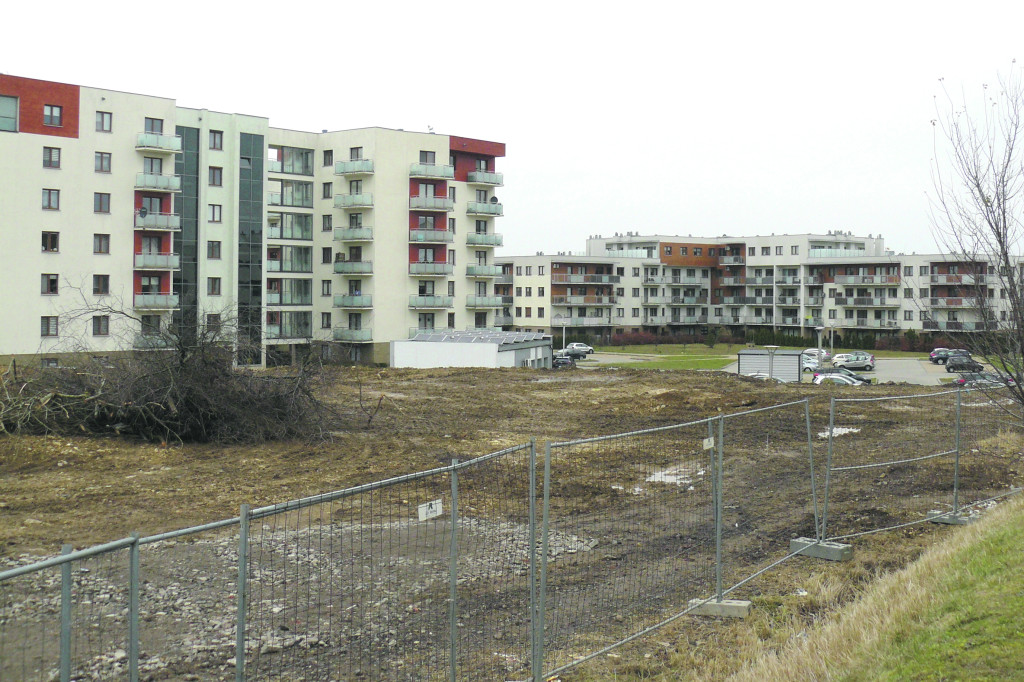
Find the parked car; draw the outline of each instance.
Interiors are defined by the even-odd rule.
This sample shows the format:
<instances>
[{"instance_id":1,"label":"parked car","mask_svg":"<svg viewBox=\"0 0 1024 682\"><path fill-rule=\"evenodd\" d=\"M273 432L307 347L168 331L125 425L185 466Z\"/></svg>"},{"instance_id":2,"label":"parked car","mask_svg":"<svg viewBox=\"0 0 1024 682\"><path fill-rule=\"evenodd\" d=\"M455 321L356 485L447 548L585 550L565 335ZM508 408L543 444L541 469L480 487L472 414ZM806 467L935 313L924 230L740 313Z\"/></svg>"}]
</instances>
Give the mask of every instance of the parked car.
<instances>
[{"instance_id":1,"label":"parked car","mask_svg":"<svg viewBox=\"0 0 1024 682\"><path fill-rule=\"evenodd\" d=\"M1003 378L993 372L974 372L970 373L964 373L954 382L967 388L995 388L1015 385L1015 381L1010 377Z\"/></svg>"},{"instance_id":2,"label":"parked car","mask_svg":"<svg viewBox=\"0 0 1024 682\"><path fill-rule=\"evenodd\" d=\"M570 350L581 351L586 354L591 354L595 351L592 347L583 343L575 342L567 345L565 350L568 351Z\"/></svg>"},{"instance_id":3,"label":"parked car","mask_svg":"<svg viewBox=\"0 0 1024 682\"><path fill-rule=\"evenodd\" d=\"M864 382L842 374L819 374L814 377L813 383L817 385L827 384L842 385L859 386L864 385Z\"/></svg>"},{"instance_id":4,"label":"parked car","mask_svg":"<svg viewBox=\"0 0 1024 682\"><path fill-rule=\"evenodd\" d=\"M555 355L552 359L552 369L571 369L575 367L575 362L571 357L564 355Z\"/></svg>"},{"instance_id":5,"label":"parked car","mask_svg":"<svg viewBox=\"0 0 1024 682\"><path fill-rule=\"evenodd\" d=\"M946 364L949 358L956 356L963 356L970 357L970 352L964 349L942 349L934 351L930 356L930 361L934 364Z\"/></svg>"},{"instance_id":6,"label":"parked car","mask_svg":"<svg viewBox=\"0 0 1024 682\"><path fill-rule=\"evenodd\" d=\"M935 347L929 355L929 360L933 360L939 352L949 350L948 348L944 347Z\"/></svg>"},{"instance_id":7,"label":"parked car","mask_svg":"<svg viewBox=\"0 0 1024 682\"><path fill-rule=\"evenodd\" d=\"M819 364L823 364L832 360L832 355L827 351L823 349L813 348L809 348L802 351L802 355L814 357L818 360Z\"/></svg>"},{"instance_id":8,"label":"parked car","mask_svg":"<svg viewBox=\"0 0 1024 682\"><path fill-rule=\"evenodd\" d=\"M874 380L870 377L858 374L844 367L834 367L832 368L822 368L816 371L814 377L825 375L841 375L860 383L867 384L871 384Z\"/></svg>"},{"instance_id":9,"label":"parked car","mask_svg":"<svg viewBox=\"0 0 1024 682\"><path fill-rule=\"evenodd\" d=\"M855 351L845 354L838 354L833 359L833 367L841 367L849 369L855 368L870 371L874 369L875 364L875 357L871 354L861 351Z\"/></svg>"},{"instance_id":10,"label":"parked car","mask_svg":"<svg viewBox=\"0 0 1024 682\"><path fill-rule=\"evenodd\" d=\"M820 370L821 365L817 359L813 355L801 354L802 362L802 372L811 372Z\"/></svg>"},{"instance_id":11,"label":"parked car","mask_svg":"<svg viewBox=\"0 0 1024 682\"><path fill-rule=\"evenodd\" d=\"M947 373L960 372L980 372L984 370L982 364L974 360L969 355L952 355L946 361L946 369Z\"/></svg>"}]
</instances>

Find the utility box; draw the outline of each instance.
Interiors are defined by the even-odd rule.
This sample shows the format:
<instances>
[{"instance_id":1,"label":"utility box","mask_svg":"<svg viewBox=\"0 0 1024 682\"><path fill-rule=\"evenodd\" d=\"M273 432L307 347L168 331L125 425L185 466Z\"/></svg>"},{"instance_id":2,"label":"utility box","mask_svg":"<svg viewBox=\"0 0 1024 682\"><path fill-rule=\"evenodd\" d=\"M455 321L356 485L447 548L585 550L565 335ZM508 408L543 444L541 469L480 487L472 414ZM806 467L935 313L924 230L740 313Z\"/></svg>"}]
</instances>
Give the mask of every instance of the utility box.
<instances>
[{"instance_id":1,"label":"utility box","mask_svg":"<svg viewBox=\"0 0 1024 682\"><path fill-rule=\"evenodd\" d=\"M772 353L765 349L745 349L738 352L738 374L744 376L754 375L766 377L770 376L784 382L801 382L802 362L801 352L796 350L776 350Z\"/></svg>"}]
</instances>

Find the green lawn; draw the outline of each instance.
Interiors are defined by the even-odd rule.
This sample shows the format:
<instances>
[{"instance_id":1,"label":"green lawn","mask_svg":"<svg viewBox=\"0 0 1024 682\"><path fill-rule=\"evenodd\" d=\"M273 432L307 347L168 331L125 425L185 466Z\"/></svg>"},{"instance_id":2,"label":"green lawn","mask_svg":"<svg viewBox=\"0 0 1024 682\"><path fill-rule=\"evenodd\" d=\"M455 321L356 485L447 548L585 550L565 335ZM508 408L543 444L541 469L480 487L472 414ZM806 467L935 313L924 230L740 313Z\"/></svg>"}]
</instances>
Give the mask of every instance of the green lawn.
<instances>
[{"instance_id":1,"label":"green lawn","mask_svg":"<svg viewBox=\"0 0 1024 682\"><path fill-rule=\"evenodd\" d=\"M677 370L681 369L694 370L698 369L707 370L719 370L736 361L734 355L728 356L694 356L690 357L684 356L672 356L648 361L615 363L614 367L644 369Z\"/></svg>"}]
</instances>

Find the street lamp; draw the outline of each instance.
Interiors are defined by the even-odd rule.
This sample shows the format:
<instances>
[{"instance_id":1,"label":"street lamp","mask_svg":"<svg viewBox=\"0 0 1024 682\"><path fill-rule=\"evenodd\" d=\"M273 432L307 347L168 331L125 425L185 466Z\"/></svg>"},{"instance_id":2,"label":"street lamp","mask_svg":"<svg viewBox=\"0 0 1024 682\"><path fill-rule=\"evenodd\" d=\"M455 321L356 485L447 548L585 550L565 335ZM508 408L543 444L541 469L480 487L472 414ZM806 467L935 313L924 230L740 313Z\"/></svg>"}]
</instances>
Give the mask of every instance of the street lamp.
<instances>
[{"instance_id":1,"label":"street lamp","mask_svg":"<svg viewBox=\"0 0 1024 682\"><path fill-rule=\"evenodd\" d=\"M822 332L825 328L821 326L818 326L814 328L817 333L817 348L820 349L822 348Z\"/></svg>"},{"instance_id":2,"label":"street lamp","mask_svg":"<svg viewBox=\"0 0 1024 682\"><path fill-rule=\"evenodd\" d=\"M769 358L769 370L768 374L770 379L774 379L773 368L773 363L774 355L776 351L780 346L776 345L767 345L764 347L768 350Z\"/></svg>"},{"instance_id":3,"label":"street lamp","mask_svg":"<svg viewBox=\"0 0 1024 682\"><path fill-rule=\"evenodd\" d=\"M566 328L565 319L562 314L556 314L553 318L553 322L554 326L559 326L559 323L562 328L562 346L564 350L566 347Z\"/></svg>"}]
</instances>

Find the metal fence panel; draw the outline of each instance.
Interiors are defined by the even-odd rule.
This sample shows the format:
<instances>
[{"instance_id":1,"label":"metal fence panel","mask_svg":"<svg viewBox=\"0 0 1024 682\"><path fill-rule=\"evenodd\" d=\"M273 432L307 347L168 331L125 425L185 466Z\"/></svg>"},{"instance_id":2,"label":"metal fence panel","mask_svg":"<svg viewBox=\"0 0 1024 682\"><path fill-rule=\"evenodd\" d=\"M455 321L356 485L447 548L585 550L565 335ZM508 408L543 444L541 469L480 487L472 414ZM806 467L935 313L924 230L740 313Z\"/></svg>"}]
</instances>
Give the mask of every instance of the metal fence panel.
<instances>
[{"instance_id":1,"label":"metal fence panel","mask_svg":"<svg viewBox=\"0 0 1024 682\"><path fill-rule=\"evenodd\" d=\"M1007 389L963 390L960 411L960 451L959 466L956 472L956 513L972 513L971 506L1008 491L1013 473L1024 449L1024 419L1021 407Z\"/></svg>"},{"instance_id":2,"label":"metal fence panel","mask_svg":"<svg viewBox=\"0 0 1024 682\"><path fill-rule=\"evenodd\" d=\"M550 449L549 503L543 588L545 636L544 669L549 672L581 660L682 610L689 599L706 595L713 586L714 550L712 490L712 451L704 447L714 422L706 421L581 441L553 444Z\"/></svg>"}]
</instances>

